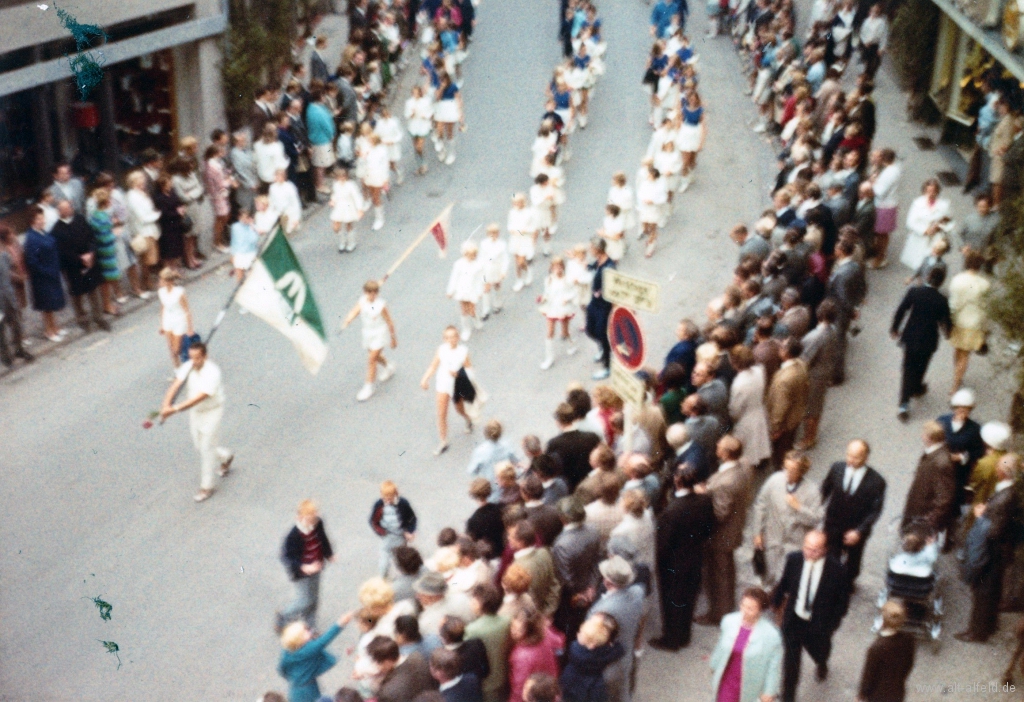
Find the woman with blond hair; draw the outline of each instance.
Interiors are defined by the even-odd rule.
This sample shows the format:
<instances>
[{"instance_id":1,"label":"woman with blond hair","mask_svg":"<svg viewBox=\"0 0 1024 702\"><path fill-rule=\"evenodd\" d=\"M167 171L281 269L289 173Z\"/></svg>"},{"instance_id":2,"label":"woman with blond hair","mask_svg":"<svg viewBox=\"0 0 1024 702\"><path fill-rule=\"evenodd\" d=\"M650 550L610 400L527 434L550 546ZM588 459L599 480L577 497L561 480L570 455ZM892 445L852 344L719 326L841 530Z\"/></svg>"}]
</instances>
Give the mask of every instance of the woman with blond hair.
<instances>
[{"instance_id":1,"label":"woman with blond hair","mask_svg":"<svg viewBox=\"0 0 1024 702\"><path fill-rule=\"evenodd\" d=\"M181 351L182 337L194 334L193 322L185 290L180 284L180 275L174 268L166 267L160 273L160 287L157 294L161 305L161 321L159 333L166 337L173 364L177 368L181 363Z\"/></svg>"},{"instance_id":2,"label":"woman with blond hair","mask_svg":"<svg viewBox=\"0 0 1024 702\"><path fill-rule=\"evenodd\" d=\"M573 282L566 275L564 259L557 256L552 258L541 301L541 312L545 318L547 326L545 341L545 355L540 369L547 370L554 364L554 339L556 327L561 325L562 338L566 345L566 355L574 355L577 349L572 339L569 328L570 321L574 315L577 294Z\"/></svg>"},{"instance_id":3,"label":"woman with blond hair","mask_svg":"<svg viewBox=\"0 0 1024 702\"><path fill-rule=\"evenodd\" d=\"M980 273L984 262L984 254L970 249L964 256L965 270L953 277L950 283L949 305L953 325L949 340L954 349L954 377L951 394L960 389L968 364L970 355L979 351L986 343L987 331L986 297L992 284Z\"/></svg>"},{"instance_id":4,"label":"woman with blond hair","mask_svg":"<svg viewBox=\"0 0 1024 702\"><path fill-rule=\"evenodd\" d=\"M107 314L116 315L121 314L115 302L121 274L118 264L117 244L120 227L113 213L110 191L105 188L97 188L91 196L95 206L88 219L96 238L96 257L103 276L101 291L104 310Z\"/></svg>"},{"instance_id":5,"label":"woman with blond hair","mask_svg":"<svg viewBox=\"0 0 1024 702\"><path fill-rule=\"evenodd\" d=\"M388 148L382 141L380 135L374 132L368 136L369 146L365 153L365 172L363 176L363 182L368 194L368 199L373 203L374 219L372 226L373 231L379 231L384 225L383 194L390 185L390 164Z\"/></svg>"},{"instance_id":6,"label":"woman with blond hair","mask_svg":"<svg viewBox=\"0 0 1024 702\"><path fill-rule=\"evenodd\" d=\"M338 659L324 649L337 637L354 616L353 611L344 614L325 632L317 638L313 639L313 633L307 623L301 620L292 623L285 627L281 635L282 652L277 672L289 683L288 702L316 702L320 697L321 693L316 679L333 667Z\"/></svg>"},{"instance_id":7,"label":"woman with blond hair","mask_svg":"<svg viewBox=\"0 0 1024 702\"><path fill-rule=\"evenodd\" d=\"M380 284L373 279L364 283L363 294L344 320L341 327L344 331L358 316L362 319L362 341L364 349L368 352L368 361L365 384L357 395L357 401L365 401L372 396L377 378L377 364L384 366L379 379L382 383L394 375L395 367L383 357L383 350L390 340L390 346L393 350L397 345L394 324L385 301L379 297Z\"/></svg>"},{"instance_id":8,"label":"woman with blond hair","mask_svg":"<svg viewBox=\"0 0 1024 702\"><path fill-rule=\"evenodd\" d=\"M214 214L213 233L213 246L222 253L228 253L228 243L225 234L231 211L230 198L231 190L236 184L228 171L223 159L224 155L223 150L219 145L213 144L207 148L204 154L204 167L203 176L207 194L209 195Z\"/></svg>"},{"instance_id":9,"label":"woman with blond hair","mask_svg":"<svg viewBox=\"0 0 1024 702\"><path fill-rule=\"evenodd\" d=\"M513 292L519 292L525 286L531 285L533 280L530 264L535 254L535 245L538 229L538 218L534 208L527 206L526 194L517 193L512 196L512 205L507 218L507 229L509 233L509 250L515 260L515 282L513 286Z\"/></svg>"},{"instance_id":10,"label":"woman with blond hair","mask_svg":"<svg viewBox=\"0 0 1024 702\"><path fill-rule=\"evenodd\" d=\"M284 146L278 137L277 128L273 122L269 122L264 127L259 139L253 144L253 153L257 174L260 181L260 192L266 193L271 184L275 181L276 172L280 169L287 169L290 162L285 153Z\"/></svg>"},{"instance_id":11,"label":"woman with blond hair","mask_svg":"<svg viewBox=\"0 0 1024 702\"><path fill-rule=\"evenodd\" d=\"M461 246L462 255L453 266L446 292L448 297L459 302L461 318L461 340L466 342L470 339L473 329L482 329L482 322L478 317L476 308L483 294L484 286L484 273L483 264L478 259L478 247L473 241L466 241Z\"/></svg>"},{"instance_id":12,"label":"woman with blond hair","mask_svg":"<svg viewBox=\"0 0 1024 702\"><path fill-rule=\"evenodd\" d=\"M629 186L626 174L620 170L612 176L612 184L607 194L606 204L615 206L619 208L624 230L631 231L637 227L637 219L633 189Z\"/></svg>"},{"instance_id":13,"label":"woman with blond hair","mask_svg":"<svg viewBox=\"0 0 1024 702\"><path fill-rule=\"evenodd\" d=\"M437 457L448 449L448 403L453 402L457 413L467 421L466 433L472 432L473 424L471 419L466 413L462 397L456 394L456 380L462 370L471 368L468 348L460 342L459 331L453 326L448 326L444 331L444 342L439 346L431 363L421 381L421 387L426 391L429 387L429 378L435 375L436 405L440 443L434 452Z\"/></svg>"},{"instance_id":14,"label":"woman with blond hair","mask_svg":"<svg viewBox=\"0 0 1024 702\"><path fill-rule=\"evenodd\" d=\"M159 262L157 242L160 237L160 228L158 223L161 217L161 212L157 210L147 190L146 175L141 171L133 171L125 178L129 189L126 195L126 203L129 217L128 221L131 234L130 245L138 260L140 271L140 286L143 291L139 296L145 300L149 297L151 268Z\"/></svg>"},{"instance_id":15,"label":"woman with blond hair","mask_svg":"<svg viewBox=\"0 0 1024 702\"><path fill-rule=\"evenodd\" d=\"M431 134L431 126L434 110L433 101L422 85L415 85L412 89L410 98L406 101L404 111L407 129L411 136L418 166L416 173L421 176L428 171L424 154L425 139Z\"/></svg>"},{"instance_id":16,"label":"woman with blond hair","mask_svg":"<svg viewBox=\"0 0 1024 702\"><path fill-rule=\"evenodd\" d=\"M591 392L593 407L586 415L587 419L602 427L604 440L610 446L614 446L615 438L611 425L611 421L614 414L623 410L623 400L609 384L597 384Z\"/></svg>"}]
</instances>

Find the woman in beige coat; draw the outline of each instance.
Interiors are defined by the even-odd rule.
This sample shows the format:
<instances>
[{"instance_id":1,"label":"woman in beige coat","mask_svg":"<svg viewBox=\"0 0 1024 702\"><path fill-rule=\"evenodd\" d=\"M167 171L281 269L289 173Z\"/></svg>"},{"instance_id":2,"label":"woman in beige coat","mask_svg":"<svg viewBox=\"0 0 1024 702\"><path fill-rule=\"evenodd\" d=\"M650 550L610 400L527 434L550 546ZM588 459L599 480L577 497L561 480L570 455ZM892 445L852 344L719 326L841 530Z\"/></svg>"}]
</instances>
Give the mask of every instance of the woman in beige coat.
<instances>
[{"instance_id":1,"label":"woman in beige coat","mask_svg":"<svg viewBox=\"0 0 1024 702\"><path fill-rule=\"evenodd\" d=\"M985 300L991 284L980 272L985 260L981 253L971 250L964 255L965 270L953 277L950 283L950 291L949 302L953 325L949 340L954 349L954 379L951 394L960 389L971 353L976 352L985 344L986 338L987 316L985 308Z\"/></svg>"},{"instance_id":2,"label":"woman in beige coat","mask_svg":"<svg viewBox=\"0 0 1024 702\"><path fill-rule=\"evenodd\" d=\"M742 442L742 459L754 468L771 456L771 445L764 401L765 387L765 376L763 367L754 363L753 352L746 346L736 345L729 352L730 363L737 372L730 389L729 413L733 423L732 434Z\"/></svg>"}]
</instances>

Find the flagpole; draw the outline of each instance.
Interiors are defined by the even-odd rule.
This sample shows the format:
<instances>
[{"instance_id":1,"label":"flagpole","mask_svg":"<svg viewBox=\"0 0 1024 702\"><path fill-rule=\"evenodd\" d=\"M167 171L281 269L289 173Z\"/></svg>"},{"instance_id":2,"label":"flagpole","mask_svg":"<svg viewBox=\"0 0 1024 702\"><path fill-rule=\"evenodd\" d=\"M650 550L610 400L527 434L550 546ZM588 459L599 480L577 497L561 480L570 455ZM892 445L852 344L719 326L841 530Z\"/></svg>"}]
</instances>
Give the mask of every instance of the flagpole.
<instances>
[{"instance_id":1,"label":"flagpole","mask_svg":"<svg viewBox=\"0 0 1024 702\"><path fill-rule=\"evenodd\" d=\"M405 261L430 233L434 225L448 214L450 214L450 210L454 207L454 203L450 203L442 212L438 217L433 220L426 228L391 266L380 281L382 283L386 281Z\"/></svg>"},{"instance_id":2,"label":"flagpole","mask_svg":"<svg viewBox=\"0 0 1024 702\"><path fill-rule=\"evenodd\" d=\"M212 338L222 323L235 298L251 273L252 267L245 271L241 281L236 284L229 297L218 313L204 342L208 346ZM280 216L274 224L262 238L259 244L255 261L259 259L270 240L274 232L280 225ZM192 370L191 366L171 400L172 404L184 386ZM165 421L162 417L160 422L161 426Z\"/></svg>"}]
</instances>

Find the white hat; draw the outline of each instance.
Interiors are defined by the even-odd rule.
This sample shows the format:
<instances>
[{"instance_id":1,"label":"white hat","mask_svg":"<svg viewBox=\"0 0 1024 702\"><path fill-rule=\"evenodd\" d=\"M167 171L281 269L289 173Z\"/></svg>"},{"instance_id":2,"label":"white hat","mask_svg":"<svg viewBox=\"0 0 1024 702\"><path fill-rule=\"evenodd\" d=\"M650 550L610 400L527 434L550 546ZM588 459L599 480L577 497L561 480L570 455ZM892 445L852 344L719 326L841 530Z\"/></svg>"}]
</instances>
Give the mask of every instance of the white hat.
<instances>
[{"instance_id":1,"label":"white hat","mask_svg":"<svg viewBox=\"0 0 1024 702\"><path fill-rule=\"evenodd\" d=\"M1011 435L1011 429L1005 422L992 421L983 425L981 429L981 436L984 443L993 449L999 451L1005 451L1007 443Z\"/></svg>"},{"instance_id":2,"label":"white hat","mask_svg":"<svg viewBox=\"0 0 1024 702\"><path fill-rule=\"evenodd\" d=\"M959 407L970 407L972 408L976 406L976 401L974 392L971 389L963 388L954 393L950 401L950 406L954 408Z\"/></svg>"}]
</instances>

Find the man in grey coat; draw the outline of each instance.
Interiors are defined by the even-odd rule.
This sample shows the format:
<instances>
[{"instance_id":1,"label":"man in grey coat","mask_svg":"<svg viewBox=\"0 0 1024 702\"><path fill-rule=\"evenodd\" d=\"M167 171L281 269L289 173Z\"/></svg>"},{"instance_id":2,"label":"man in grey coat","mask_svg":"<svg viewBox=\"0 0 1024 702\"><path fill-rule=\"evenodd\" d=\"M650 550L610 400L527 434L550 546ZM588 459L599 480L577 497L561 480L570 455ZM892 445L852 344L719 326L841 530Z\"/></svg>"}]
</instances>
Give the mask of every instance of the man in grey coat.
<instances>
[{"instance_id":1,"label":"man in grey coat","mask_svg":"<svg viewBox=\"0 0 1024 702\"><path fill-rule=\"evenodd\" d=\"M82 180L73 176L71 167L66 161L56 165L53 172L54 181L48 190L53 193L55 202L68 201L72 204L75 214L85 215L85 190Z\"/></svg>"},{"instance_id":2,"label":"man in grey coat","mask_svg":"<svg viewBox=\"0 0 1024 702\"><path fill-rule=\"evenodd\" d=\"M771 254L771 244L756 231L751 233L745 225L741 224L734 227L730 234L732 241L739 246L738 262L742 263L749 255L761 263Z\"/></svg>"},{"instance_id":3,"label":"man in grey coat","mask_svg":"<svg viewBox=\"0 0 1024 702\"><path fill-rule=\"evenodd\" d=\"M828 283L828 296L836 301L838 308L838 314L835 325L838 338L838 347L832 383L838 385L845 381L845 361L848 339L848 334L851 324L859 315L859 308L867 294L867 284L863 265L854 259L855 245L850 239L842 238L836 247L837 257Z\"/></svg>"},{"instance_id":4,"label":"man in grey coat","mask_svg":"<svg viewBox=\"0 0 1024 702\"><path fill-rule=\"evenodd\" d=\"M729 389L721 379L715 377L714 369L707 363L700 362L695 365L691 378L691 382L696 389L696 394L703 398L707 406L709 413L718 419L722 427L728 427L730 423L728 407L729 401Z\"/></svg>"},{"instance_id":5,"label":"man in grey coat","mask_svg":"<svg viewBox=\"0 0 1024 702\"><path fill-rule=\"evenodd\" d=\"M802 343L803 349L801 358L807 366L810 387L804 425L804 438L798 448L806 450L816 445L818 427L823 410L826 392L834 377L839 355L839 341L835 323L838 313L838 306L834 299L828 298L819 305L817 311L818 325L804 336Z\"/></svg>"},{"instance_id":6,"label":"man in grey coat","mask_svg":"<svg viewBox=\"0 0 1024 702\"><path fill-rule=\"evenodd\" d=\"M630 684L635 656L635 645L641 633L644 593L643 586L634 583L635 573L627 561L620 556L613 556L599 564L599 569L606 591L590 609L589 615L601 613L611 616L618 625L618 640L625 650L625 655L604 670L604 678L607 685L609 702L630 702Z\"/></svg>"},{"instance_id":7,"label":"man in grey coat","mask_svg":"<svg viewBox=\"0 0 1024 702\"><path fill-rule=\"evenodd\" d=\"M576 634L585 617L588 606L593 602L599 579L598 566L602 556L601 538L595 529L585 524L586 514L583 503L576 497L564 497L556 504L564 527L551 548L556 574L562 586L559 606L554 616L555 626L566 635L566 641L575 640Z\"/></svg>"}]
</instances>

